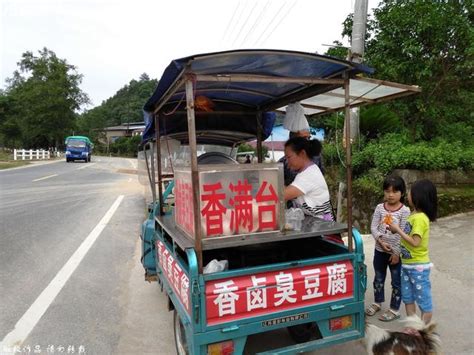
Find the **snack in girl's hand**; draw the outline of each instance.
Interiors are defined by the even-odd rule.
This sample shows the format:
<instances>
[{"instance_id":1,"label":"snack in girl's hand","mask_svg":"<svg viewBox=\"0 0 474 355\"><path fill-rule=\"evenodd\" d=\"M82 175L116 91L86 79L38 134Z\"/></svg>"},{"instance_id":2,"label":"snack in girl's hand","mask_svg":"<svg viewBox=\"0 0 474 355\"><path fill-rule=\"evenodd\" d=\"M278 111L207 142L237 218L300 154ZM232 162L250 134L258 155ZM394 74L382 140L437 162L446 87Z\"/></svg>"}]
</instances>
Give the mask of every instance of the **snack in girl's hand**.
<instances>
[{"instance_id":1,"label":"snack in girl's hand","mask_svg":"<svg viewBox=\"0 0 474 355\"><path fill-rule=\"evenodd\" d=\"M393 223L393 218L391 214L389 213L385 215L382 221L383 224L389 225Z\"/></svg>"}]
</instances>

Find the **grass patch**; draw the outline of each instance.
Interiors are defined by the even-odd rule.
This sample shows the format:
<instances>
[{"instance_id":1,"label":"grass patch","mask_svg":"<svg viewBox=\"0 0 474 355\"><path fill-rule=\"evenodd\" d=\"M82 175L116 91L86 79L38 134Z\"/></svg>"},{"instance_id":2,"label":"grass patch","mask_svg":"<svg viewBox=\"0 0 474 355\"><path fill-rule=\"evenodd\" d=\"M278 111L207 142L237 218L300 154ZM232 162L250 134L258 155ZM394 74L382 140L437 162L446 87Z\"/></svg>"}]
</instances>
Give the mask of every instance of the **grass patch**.
<instances>
[{"instance_id":1,"label":"grass patch","mask_svg":"<svg viewBox=\"0 0 474 355\"><path fill-rule=\"evenodd\" d=\"M13 156L12 154L7 152L3 150L0 150L0 162L9 161L13 161Z\"/></svg>"},{"instance_id":2,"label":"grass patch","mask_svg":"<svg viewBox=\"0 0 474 355\"><path fill-rule=\"evenodd\" d=\"M26 161L1 161L0 159L0 170L6 169L13 168L30 164L30 162Z\"/></svg>"},{"instance_id":3,"label":"grass patch","mask_svg":"<svg viewBox=\"0 0 474 355\"><path fill-rule=\"evenodd\" d=\"M17 160L18 161L13 160L13 155L3 150L0 150L0 170L5 169L13 168L30 164L30 162L29 161Z\"/></svg>"},{"instance_id":4,"label":"grass patch","mask_svg":"<svg viewBox=\"0 0 474 355\"><path fill-rule=\"evenodd\" d=\"M438 197L439 207L438 216L442 217L454 214L471 211L474 209L474 185L457 185L455 186L448 186L438 187Z\"/></svg>"}]
</instances>

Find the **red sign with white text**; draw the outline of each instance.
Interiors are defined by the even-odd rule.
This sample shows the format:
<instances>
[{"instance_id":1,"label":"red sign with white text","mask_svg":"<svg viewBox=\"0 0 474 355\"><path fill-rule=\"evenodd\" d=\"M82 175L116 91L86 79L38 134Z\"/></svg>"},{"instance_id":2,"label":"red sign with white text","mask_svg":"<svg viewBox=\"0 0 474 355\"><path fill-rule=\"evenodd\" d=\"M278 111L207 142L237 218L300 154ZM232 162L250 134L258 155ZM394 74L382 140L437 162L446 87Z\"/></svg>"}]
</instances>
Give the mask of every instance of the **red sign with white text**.
<instances>
[{"instance_id":1,"label":"red sign with white text","mask_svg":"<svg viewBox=\"0 0 474 355\"><path fill-rule=\"evenodd\" d=\"M156 243L157 256L159 261L159 264L163 272L163 274L173 289L175 293L188 313L190 313L189 296L189 279L177 262L163 243L162 241L158 240Z\"/></svg>"},{"instance_id":2,"label":"red sign with white text","mask_svg":"<svg viewBox=\"0 0 474 355\"><path fill-rule=\"evenodd\" d=\"M191 171L187 168L176 168L175 173L175 206L174 213L176 225L190 237L195 237L194 212L199 216L200 222L199 227L202 238L208 238L246 234L257 235L261 232L267 232L280 230L283 210L281 182L282 176L281 166L276 164L263 167L222 167L218 170L214 167L199 167L199 188L192 186ZM194 211L193 194L197 190L198 194L198 205Z\"/></svg>"},{"instance_id":3,"label":"red sign with white text","mask_svg":"<svg viewBox=\"0 0 474 355\"><path fill-rule=\"evenodd\" d=\"M252 317L324 303L353 297L354 289L354 279L352 263L348 260L262 273L206 282L206 313L208 325L214 325Z\"/></svg>"},{"instance_id":4,"label":"red sign with white text","mask_svg":"<svg viewBox=\"0 0 474 355\"><path fill-rule=\"evenodd\" d=\"M193 198L192 187L191 182L184 179L179 179L175 178L175 213L176 223L185 231L190 235L194 235L194 217Z\"/></svg>"},{"instance_id":5,"label":"red sign with white text","mask_svg":"<svg viewBox=\"0 0 474 355\"><path fill-rule=\"evenodd\" d=\"M226 235L277 230L278 228L278 213L279 201L276 187L272 184L264 180L260 183L254 186L245 179L242 180L238 179L234 183L232 182L225 186L221 182L213 183L203 183L201 197L201 215L205 220L204 236L208 237ZM253 188L257 188L254 196L252 193Z\"/></svg>"}]
</instances>

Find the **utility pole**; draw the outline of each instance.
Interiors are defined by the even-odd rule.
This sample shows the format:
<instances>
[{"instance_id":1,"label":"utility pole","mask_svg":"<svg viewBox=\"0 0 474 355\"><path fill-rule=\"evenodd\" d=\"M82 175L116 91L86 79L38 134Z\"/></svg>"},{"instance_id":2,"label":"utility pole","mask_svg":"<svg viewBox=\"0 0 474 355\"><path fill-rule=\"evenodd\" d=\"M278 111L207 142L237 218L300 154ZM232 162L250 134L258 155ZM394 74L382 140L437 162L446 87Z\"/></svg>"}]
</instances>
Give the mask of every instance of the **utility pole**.
<instances>
[{"instance_id":1,"label":"utility pole","mask_svg":"<svg viewBox=\"0 0 474 355\"><path fill-rule=\"evenodd\" d=\"M366 27L368 7L368 0L355 0L353 21L351 41L351 47L348 60L358 63L362 63L363 59L365 44ZM359 108L351 108L350 130L351 134L350 140L352 144L354 142L358 139L360 122L359 113Z\"/></svg>"},{"instance_id":2,"label":"utility pole","mask_svg":"<svg viewBox=\"0 0 474 355\"><path fill-rule=\"evenodd\" d=\"M366 28L368 4L368 0L355 0L353 22L351 41L351 48L348 54L347 60L358 63L362 63L364 53ZM348 123L346 118L344 121L343 142L343 146L350 151L351 149L351 144L357 141L359 134L359 124L360 120L359 115L359 108L354 108L350 110L350 118ZM340 182L339 186L337 206L337 213L336 220L341 222L342 214L342 195L346 187L344 183ZM346 124L349 124L350 132L350 138L346 137ZM349 207L352 201L348 202Z\"/></svg>"}]
</instances>

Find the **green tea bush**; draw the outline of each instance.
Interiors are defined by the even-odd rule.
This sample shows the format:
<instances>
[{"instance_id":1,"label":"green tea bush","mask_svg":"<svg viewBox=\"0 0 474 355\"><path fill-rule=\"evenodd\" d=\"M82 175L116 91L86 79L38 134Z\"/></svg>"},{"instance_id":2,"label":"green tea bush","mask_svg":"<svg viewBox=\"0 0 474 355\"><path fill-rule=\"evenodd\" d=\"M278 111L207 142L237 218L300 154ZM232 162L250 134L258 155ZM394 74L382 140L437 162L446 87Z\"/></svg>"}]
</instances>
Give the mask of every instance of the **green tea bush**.
<instances>
[{"instance_id":1,"label":"green tea bush","mask_svg":"<svg viewBox=\"0 0 474 355\"><path fill-rule=\"evenodd\" d=\"M439 170L454 170L458 169L471 170L474 168L474 144L466 145L460 142L451 142L441 139L431 142L422 141L410 143L406 135L400 134L389 134L377 140L372 140L359 151L354 152L352 162L353 166L354 176L361 176L371 169L375 169L383 175L388 174L395 169Z\"/></svg>"}]
</instances>

